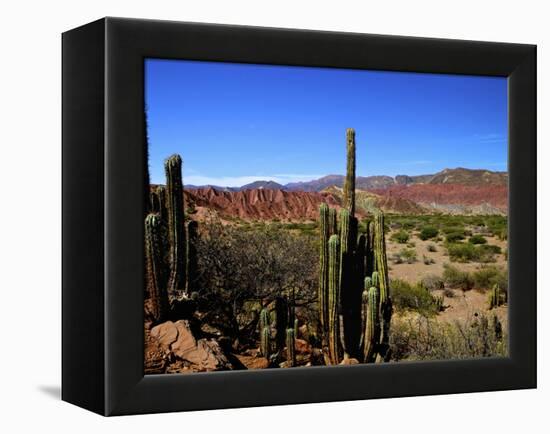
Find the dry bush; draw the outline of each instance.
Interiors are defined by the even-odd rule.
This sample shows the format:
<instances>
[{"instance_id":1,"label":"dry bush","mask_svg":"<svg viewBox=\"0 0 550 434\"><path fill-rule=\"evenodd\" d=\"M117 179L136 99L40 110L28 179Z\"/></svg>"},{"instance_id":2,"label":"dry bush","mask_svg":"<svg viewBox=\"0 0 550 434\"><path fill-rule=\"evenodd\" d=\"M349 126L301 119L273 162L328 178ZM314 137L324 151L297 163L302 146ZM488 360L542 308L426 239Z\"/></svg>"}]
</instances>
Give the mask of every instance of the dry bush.
<instances>
[{"instance_id":1,"label":"dry bush","mask_svg":"<svg viewBox=\"0 0 550 434\"><path fill-rule=\"evenodd\" d=\"M407 360L438 360L461 359L485 357L506 357L508 352L507 345L507 332L503 330L502 325L495 316L478 315L467 321L450 323L433 320L424 316L393 321L390 341L392 352L392 360L396 361Z\"/></svg>"}]
</instances>

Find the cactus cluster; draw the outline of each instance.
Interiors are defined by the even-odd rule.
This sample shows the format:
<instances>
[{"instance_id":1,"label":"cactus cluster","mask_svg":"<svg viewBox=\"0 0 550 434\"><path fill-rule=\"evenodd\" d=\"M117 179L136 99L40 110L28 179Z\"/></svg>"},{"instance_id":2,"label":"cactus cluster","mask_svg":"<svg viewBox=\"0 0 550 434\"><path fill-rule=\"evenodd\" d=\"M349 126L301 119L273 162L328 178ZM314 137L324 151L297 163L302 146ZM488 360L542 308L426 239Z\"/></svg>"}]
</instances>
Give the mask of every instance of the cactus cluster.
<instances>
[{"instance_id":1,"label":"cactus cluster","mask_svg":"<svg viewBox=\"0 0 550 434\"><path fill-rule=\"evenodd\" d=\"M358 221L355 215L355 135L353 128L346 131L347 171L343 196L343 206L339 213L337 225L336 211L325 204L320 205L320 253L318 298L320 331L326 364L339 364L343 358L354 358L364 362L385 361L389 360L389 338L392 309L390 293L384 229L384 217L382 213L376 213L372 222L367 225L367 233L358 234Z\"/></svg>"},{"instance_id":2,"label":"cactus cluster","mask_svg":"<svg viewBox=\"0 0 550 434\"><path fill-rule=\"evenodd\" d=\"M148 207L148 213L145 218L146 285L146 295L151 306L153 321L159 322L166 318L169 311L172 300L186 298L192 292L197 266L195 246L198 231L196 222L185 223L184 203L181 156L174 155L165 160L166 186L158 186L150 191Z\"/></svg>"}]
</instances>

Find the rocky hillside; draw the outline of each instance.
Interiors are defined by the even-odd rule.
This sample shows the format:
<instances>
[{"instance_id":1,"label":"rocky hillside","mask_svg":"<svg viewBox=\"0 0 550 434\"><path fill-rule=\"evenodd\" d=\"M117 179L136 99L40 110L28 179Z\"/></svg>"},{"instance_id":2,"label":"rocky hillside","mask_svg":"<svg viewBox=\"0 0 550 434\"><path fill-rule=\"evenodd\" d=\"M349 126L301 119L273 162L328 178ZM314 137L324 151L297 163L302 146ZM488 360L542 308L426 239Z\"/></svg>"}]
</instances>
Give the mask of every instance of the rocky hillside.
<instances>
[{"instance_id":1,"label":"rocky hillside","mask_svg":"<svg viewBox=\"0 0 550 434\"><path fill-rule=\"evenodd\" d=\"M506 185L468 185L439 183L441 184L424 184L398 185L384 189L373 190L373 192L390 200L408 200L430 211L454 214L507 214L508 189Z\"/></svg>"},{"instance_id":2,"label":"rocky hillside","mask_svg":"<svg viewBox=\"0 0 550 434\"><path fill-rule=\"evenodd\" d=\"M283 220L316 220L318 216L320 203L326 203L339 209L340 204L340 198L329 193L305 192L291 192L282 190L262 189L235 191L221 191L210 187L186 191L186 202L196 207L212 210L222 217L227 218L239 218L247 220L257 219L264 220L278 219Z\"/></svg>"}]
</instances>

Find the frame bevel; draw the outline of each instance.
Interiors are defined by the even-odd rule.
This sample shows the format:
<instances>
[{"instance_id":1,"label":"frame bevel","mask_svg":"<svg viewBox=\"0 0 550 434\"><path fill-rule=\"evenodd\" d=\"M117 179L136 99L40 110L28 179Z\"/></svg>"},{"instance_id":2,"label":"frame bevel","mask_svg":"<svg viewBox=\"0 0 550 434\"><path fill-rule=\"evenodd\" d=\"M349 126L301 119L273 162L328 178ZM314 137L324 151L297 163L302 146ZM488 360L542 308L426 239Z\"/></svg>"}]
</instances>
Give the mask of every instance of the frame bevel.
<instances>
[{"instance_id":1,"label":"frame bevel","mask_svg":"<svg viewBox=\"0 0 550 434\"><path fill-rule=\"evenodd\" d=\"M294 30L108 18L103 19L105 98L104 256L105 272L104 287L97 288L104 296L104 377L104 402L100 413L110 415L390 397L528 388L536 387L536 55L536 46L527 45ZM144 80L144 59L150 57L252 63L501 76L509 78L509 230L510 308L510 357L504 358L332 367L314 367L303 369L201 373L190 375L143 375L143 219L146 154L143 134ZM76 384L81 381L79 376L71 380L63 379ZM96 278L91 269L84 278Z\"/></svg>"}]
</instances>

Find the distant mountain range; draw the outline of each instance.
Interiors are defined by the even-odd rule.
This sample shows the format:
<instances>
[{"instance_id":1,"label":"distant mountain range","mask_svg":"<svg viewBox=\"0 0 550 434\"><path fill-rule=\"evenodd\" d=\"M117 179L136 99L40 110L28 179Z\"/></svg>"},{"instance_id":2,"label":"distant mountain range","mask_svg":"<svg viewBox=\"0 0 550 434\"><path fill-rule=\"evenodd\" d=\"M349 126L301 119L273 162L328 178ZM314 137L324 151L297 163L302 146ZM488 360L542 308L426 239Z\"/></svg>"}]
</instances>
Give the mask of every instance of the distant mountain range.
<instances>
[{"instance_id":1,"label":"distant mountain range","mask_svg":"<svg viewBox=\"0 0 550 434\"><path fill-rule=\"evenodd\" d=\"M508 172L500 172L478 169L454 168L456 169L445 169L434 174L419 175L415 176L399 175L394 177L382 175L380 176L356 177L356 188L362 190L380 190L402 185L433 184L456 184L468 186L506 186L508 181ZM198 186L192 185L185 185L186 189L200 189L210 187L222 191L231 191L235 192L258 189L291 191L320 192L330 187L343 187L345 178L343 175L328 175L318 179L305 182L294 182L283 185L272 181L260 180L238 187L228 187L209 185Z\"/></svg>"},{"instance_id":2,"label":"distant mountain range","mask_svg":"<svg viewBox=\"0 0 550 434\"><path fill-rule=\"evenodd\" d=\"M506 172L458 168L443 170L435 174L415 176L400 175L395 177L383 176L356 177L356 208L359 216L364 216L378 209L391 213L406 214L428 214L433 213L456 214L507 214L508 190L507 184L508 176ZM198 186L185 185L186 202L196 208L198 219L212 211L227 219L232 218L270 220L274 219L294 221L313 220L317 218L319 204L324 202L339 209L343 202L343 193L344 175L329 175L315 180L282 185L272 181L258 181L238 187Z\"/></svg>"}]
</instances>

